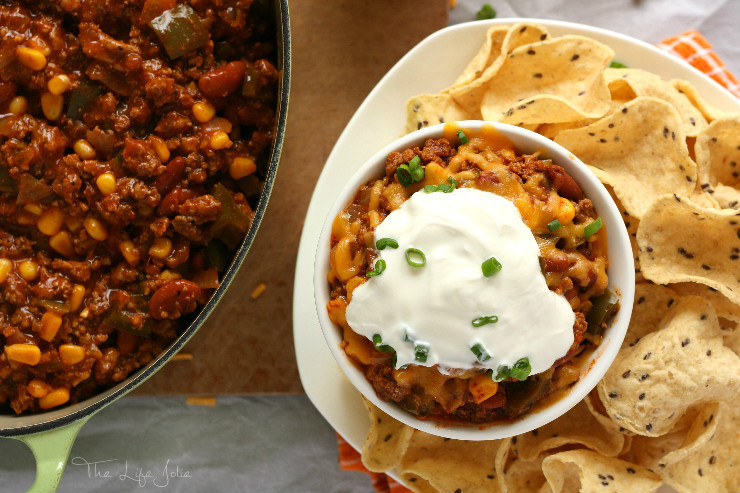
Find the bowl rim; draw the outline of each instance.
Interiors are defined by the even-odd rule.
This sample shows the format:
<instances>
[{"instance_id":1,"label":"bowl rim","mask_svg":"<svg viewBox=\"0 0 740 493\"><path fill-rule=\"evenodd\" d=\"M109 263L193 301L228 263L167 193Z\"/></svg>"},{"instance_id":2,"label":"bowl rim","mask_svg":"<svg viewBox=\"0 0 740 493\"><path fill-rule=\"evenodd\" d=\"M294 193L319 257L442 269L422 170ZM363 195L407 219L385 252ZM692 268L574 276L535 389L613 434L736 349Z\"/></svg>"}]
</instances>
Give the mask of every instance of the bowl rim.
<instances>
[{"instance_id":1,"label":"bowl rim","mask_svg":"<svg viewBox=\"0 0 740 493\"><path fill-rule=\"evenodd\" d=\"M493 126L514 142L518 152L529 153L539 150L567 171L583 189L585 194L594 204L608 231L609 263L609 286L620 295L620 309L607 330L603 341L585 364L586 369L579 381L554 402L512 421L492 424L445 424L418 418L393 403L381 400L363 374L339 346L342 340L339 328L329 320L326 304L329 300L326 277L329 267L329 246L332 223L337 214L349 203L357 189L374 176L380 176L384 169L386 156L391 152L422 145L427 138L440 138L444 128L449 122L426 127L401 137L385 146L359 167L337 196L324 222L316 247L313 282L315 306L323 335L336 362L347 379L364 397L390 416L413 428L441 437L466 440L488 440L506 438L527 432L544 425L563 415L582 400L599 382L615 358L627 331L634 298L635 280L632 253L628 233L616 204L605 187L587 167L569 151L546 137L520 127L502 123L477 120L454 121L461 129L479 130L485 125Z\"/></svg>"}]
</instances>

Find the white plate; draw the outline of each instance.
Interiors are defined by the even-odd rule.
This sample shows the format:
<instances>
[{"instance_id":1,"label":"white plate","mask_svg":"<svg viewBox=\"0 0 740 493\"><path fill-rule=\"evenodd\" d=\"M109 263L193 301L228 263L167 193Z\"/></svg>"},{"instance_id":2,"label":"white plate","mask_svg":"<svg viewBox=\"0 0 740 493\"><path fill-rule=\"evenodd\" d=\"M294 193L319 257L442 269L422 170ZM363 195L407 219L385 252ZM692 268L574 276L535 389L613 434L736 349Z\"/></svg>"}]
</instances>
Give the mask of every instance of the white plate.
<instances>
[{"instance_id":1,"label":"white plate","mask_svg":"<svg viewBox=\"0 0 740 493\"><path fill-rule=\"evenodd\" d=\"M411 97L421 93L436 93L451 85L483 43L486 31L491 25L533 21L544 25L553 36L576 34L587 36L609 45L617 53L614 59L630 67L648 70L666 79L680 78L690 81L707 102L730 111L740 111L740 101L718 84L689 65L646 43L614 32L578 24L546 20L508 18L454 25L434 33L408 52L380 81L358 109L335 144L315 188L307 213L298 252L294 286L293 315L294 340L298 367L302 384L310 400L330 424L356 449L361 450L370 423L359 393L340 372L321 332L314 302L313 271L317 242L323 224L337 193L358 168L378 150L401 135L405 122L405 103Z\"/></svg>"}]
</instances>

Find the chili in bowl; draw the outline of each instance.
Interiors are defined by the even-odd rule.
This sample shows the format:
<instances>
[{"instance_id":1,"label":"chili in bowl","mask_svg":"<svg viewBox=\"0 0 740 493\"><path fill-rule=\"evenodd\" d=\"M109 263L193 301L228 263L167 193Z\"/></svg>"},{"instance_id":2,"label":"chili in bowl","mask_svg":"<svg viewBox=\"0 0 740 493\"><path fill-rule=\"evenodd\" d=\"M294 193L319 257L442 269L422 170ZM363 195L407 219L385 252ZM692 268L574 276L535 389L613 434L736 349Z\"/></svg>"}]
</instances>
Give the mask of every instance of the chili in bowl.
<instances>
[{"instance_id":1,"label":"chili in bowl","mask_svg":"<svg viewBox=\"0 0 740 493\"><path fill-rule=\"evenodd\" d=\"M342 370L361 393L389 415L415 428L446 437L477 440L501 438L529 431L562 415L584 397L603 376L620 347L629 320L634 290L634 275L628 236L619 212L606 189L571 153L538 134L510 125L470 121L427 127L395 141L364 164L340 194L323 230L317 250L315 278L316 305L324 335Z\"/></svg>"}]
</instances>

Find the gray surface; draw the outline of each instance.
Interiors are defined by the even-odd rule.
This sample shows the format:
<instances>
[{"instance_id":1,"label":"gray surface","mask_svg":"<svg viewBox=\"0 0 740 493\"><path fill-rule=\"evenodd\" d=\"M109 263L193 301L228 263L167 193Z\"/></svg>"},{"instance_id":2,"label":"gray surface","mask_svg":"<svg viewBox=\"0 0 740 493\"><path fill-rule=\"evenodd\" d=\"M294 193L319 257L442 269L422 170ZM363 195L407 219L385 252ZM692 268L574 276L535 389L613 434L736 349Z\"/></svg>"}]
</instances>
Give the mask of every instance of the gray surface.
<instances>
[{"instance_id":1,"label":"gray surface","mask_svg":"<svg viewBox=\"0 0 740 493\"><path fill-rule=\"evenodd\" d=\"M69 457L77 463L113 460L99 465L98 473L109 471L111 478L99 478L84 465L69 463L59 491L63 493L154 491L183 492L199 491L218 492L370 492L369 477L359 473L342 471L337 468L335 434L306 398L302 396L221 397L215 407L187 406L181 398L125 398L95 416L83 429ZM597 1L593 0L518 0L504 1L458 0L458 6L451 11L451 23L470 21L483 3L491 3L500 16L536 17L577 22L613 30L653 43L689 29L697 29L710 41L731 70L740 75L740 31L736 28L740 13L740 0L640 0ZM23 492L32 483L34 466L32 455L20 442L4 439L0 441L0 492ZM152 472L152 478L136 482L120 475L135 477L137 468ZM169 474L188 471L189 478L163 477L165 465Z\"/></svg>"},{"instance_id":2,"label":"gray surface","mask_svg":"<svg viewBox=\"0 0 740 493\"><path fill-rule=\"evenodd\" d=\"M304 396L218 397L216 407L186 405L184 398L168 397L164 398L134 397L121 400L94 416L83 428L74 445L59 489L60 493L104 492L108 493L139 492L285 492L361 493L370 490L369 478L361 473L342 471L337 466L336 438L333 431ZM33 481L34 462L31 453L22 443L9 439L0 439L0 492L24 492ZM137 480L138 469L143 477L151 470L151 477Z\"/></svg>"}]
</instances>

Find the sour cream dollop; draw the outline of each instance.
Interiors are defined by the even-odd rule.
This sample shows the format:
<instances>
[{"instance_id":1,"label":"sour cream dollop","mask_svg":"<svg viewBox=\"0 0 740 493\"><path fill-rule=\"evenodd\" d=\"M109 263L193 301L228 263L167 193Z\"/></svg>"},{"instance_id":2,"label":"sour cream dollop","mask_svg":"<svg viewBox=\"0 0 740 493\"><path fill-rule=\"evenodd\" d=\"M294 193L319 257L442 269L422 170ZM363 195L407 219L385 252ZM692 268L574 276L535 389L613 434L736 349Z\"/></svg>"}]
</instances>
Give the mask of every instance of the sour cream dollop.
<instances>
[{"instance_id":1,"label":"sour cream dollop","mask_svg":"<svg viewBox=\"0 0 740 493\"><path fill-rule=\"evenodd\" d=\"M375 231L375 239L392 238L398 242L398 249L387 247L379 252L379 258L386 262L386 270L354 289L345 318L354 331L372 340L377 335L396 351L397 367L408 364L439 367L444 373L456 369L511 367L524 356L529 359L532 375L545 371L567 352L573 342L574 313L566 298L549 290L539 264L540 250L533 235L513 203L495 194L475 189L461 188L449 193L419 191L388 215ZM420 249L426 257L425 265L416 268L407 262L406 251L410 248ZM483 275L481 264L492 256L502 265L501 270L488 278ZM475 318L496 315L499 321L476 327L471 323ZM476 344L490 355L490 359L480 361L472 349ZM426 362L415 359L417 346L427 346Z\"/></svg>"}]
</instances>

